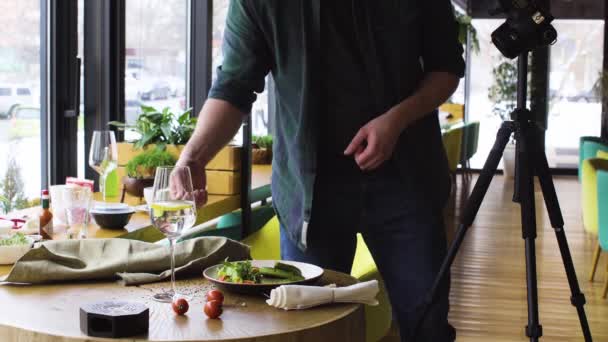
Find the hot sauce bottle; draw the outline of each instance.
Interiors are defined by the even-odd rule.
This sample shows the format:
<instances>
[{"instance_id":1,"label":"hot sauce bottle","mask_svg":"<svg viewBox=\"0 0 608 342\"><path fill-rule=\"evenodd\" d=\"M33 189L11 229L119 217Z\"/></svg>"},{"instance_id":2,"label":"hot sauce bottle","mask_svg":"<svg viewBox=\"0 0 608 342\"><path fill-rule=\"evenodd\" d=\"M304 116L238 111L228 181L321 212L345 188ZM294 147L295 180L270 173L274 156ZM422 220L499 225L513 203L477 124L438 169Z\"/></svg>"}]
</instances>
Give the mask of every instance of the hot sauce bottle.
<instances>
[{"instance_id":1,"label":"hot sauce bottle","mask_svg":"<svg viewBox=\"0 0 608 342\"><path fill-rule=\"evenodd\" d=\"M48 190L42 190L41 203L42 201L42 211L39 217L39 233L43 239L48 240L52 240L53 228L53 215L50 210L49 199L49 194Z\"/></svg>"}]
</instances>

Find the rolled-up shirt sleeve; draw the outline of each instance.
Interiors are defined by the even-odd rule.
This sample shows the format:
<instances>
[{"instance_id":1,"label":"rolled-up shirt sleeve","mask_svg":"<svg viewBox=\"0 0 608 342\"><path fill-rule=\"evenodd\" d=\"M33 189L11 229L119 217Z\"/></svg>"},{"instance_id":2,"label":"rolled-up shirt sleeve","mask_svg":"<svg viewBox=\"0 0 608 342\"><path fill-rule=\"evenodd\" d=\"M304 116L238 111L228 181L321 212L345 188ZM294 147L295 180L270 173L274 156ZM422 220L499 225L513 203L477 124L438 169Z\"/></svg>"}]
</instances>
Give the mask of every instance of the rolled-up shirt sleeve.
<instances>
[{"instance_id":1,"label":"rolled-up shirt sleeve","mask_svg":"<svg viewBox=\"0 0 608 342\"><path fill-rule=\"evenodd\" d=\"M221 66L217 67L217 76L210 90L208 97L227 101L246 114L250 112L253 103L256 99L256 93L264 92L265 78L271 67L271 57L267 43L258 24L249 0L231 0L227 16L222 48L224 58Z\"/></svg>"},{"instance_id":2,"label":"rolled-up shirt sleeve","mask_svg":"<svg viewBox=\"0 0 608 342\"><path fill-rule=\"evenodd\" d=\"M440 0L430 1L422 1L424 9L423 30L423 50L422 59L425 72L448 72L460 77L464 77L465 67L465 63L463 57L463 48L458 38L459 27L455 19L452 5L450 0Z\"/></svg>"}]
</instances>

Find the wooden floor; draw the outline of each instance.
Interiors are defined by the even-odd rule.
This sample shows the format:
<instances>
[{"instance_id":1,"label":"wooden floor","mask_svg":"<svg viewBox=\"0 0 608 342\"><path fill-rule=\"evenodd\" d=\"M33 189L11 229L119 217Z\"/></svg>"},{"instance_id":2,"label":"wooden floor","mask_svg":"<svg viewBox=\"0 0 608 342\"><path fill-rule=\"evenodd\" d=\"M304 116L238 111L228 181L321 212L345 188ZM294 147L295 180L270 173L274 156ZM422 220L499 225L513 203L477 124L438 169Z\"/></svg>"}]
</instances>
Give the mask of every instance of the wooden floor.
<instances>
[{"instance_id":1,"label":"wooden floor","mask_svg":"<svg viewBox=\"0 0 608 342\"><path fill-rule=\"evenodd\" d=\"M497 175L491 186L474 224L469 231L452 269L452 284L450 321L457 329L457 341L467 342L488 341L498 342L507 341L527 341L524 331L527 319L524 243L521 236L519 206L511 202L513 183ZM538 228L537 253L539 282L540 322L543 327L543 341L583 341L577 314L570 302L570 292L556 240L543 204L539 204L536 211ZM580 186L576 177L555 177L555 182L566 225L566 232L581 288L587 299L585 307L595 341L608 341L608 301L600 297L608 260L608 254L602 255L594 283L588 280L593 250L597 239L583 232L580 202ZM449 223L455 226L462 202L463 192L459 191L452 203L448 216ZM382 342L398 341L397 333L394 328ZM542 194L536 189L537 204L542 202ZM459 183L459 190L466 188Z\"/></svg>"}]
</instances>

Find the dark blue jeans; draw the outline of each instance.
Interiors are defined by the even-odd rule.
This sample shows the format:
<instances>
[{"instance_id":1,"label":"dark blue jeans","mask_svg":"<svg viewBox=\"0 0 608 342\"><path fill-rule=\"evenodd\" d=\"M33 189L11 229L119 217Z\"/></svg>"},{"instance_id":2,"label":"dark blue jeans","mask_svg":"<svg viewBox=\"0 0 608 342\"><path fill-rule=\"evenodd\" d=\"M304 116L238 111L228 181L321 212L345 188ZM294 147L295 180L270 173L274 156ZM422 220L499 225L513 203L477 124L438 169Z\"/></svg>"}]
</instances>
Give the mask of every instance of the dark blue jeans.
<instances>
[{"instance_id":1,"label":"dark blue jeans","mask_svg":"<svg viewBox=\"0 0 608 342\"><path fill-rule=\"evenodd\" d=\"M368 247L385 282L394 313L398 321L403 342L407 341L419 316L420 303L431 286L446 252L446 242L442 212L418 200L418 196L405 189L397 174L380 177L372 177L352 182L334 179L318 179L316 183L312 214L307 240L307 250L303 252L281 231L281 254L283 259L313 263L322 267L350 274L356 247L356 233L361 232ZM440 290L438 301L431 309L415 342L446 342L455 340L455 330L448 324L449 298L449 280Z\"/></svg>"}]
</instances>

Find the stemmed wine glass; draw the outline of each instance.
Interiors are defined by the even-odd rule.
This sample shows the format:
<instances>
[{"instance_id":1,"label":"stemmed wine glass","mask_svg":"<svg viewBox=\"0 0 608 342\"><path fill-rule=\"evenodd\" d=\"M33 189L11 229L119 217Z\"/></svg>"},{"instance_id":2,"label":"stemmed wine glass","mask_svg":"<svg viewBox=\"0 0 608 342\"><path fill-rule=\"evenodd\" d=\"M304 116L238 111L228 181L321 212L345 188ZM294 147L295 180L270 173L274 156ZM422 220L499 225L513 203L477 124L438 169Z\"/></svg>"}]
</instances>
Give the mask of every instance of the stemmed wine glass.
<instances>
[{"instance_id":1,"label":"stemmed wine glass","mask_svg":"<svg viewBox=\"0 0 608 342\"><path fill-rule=\"evenodd\" d=\"M193 195L192 179L189 167L179 167L158 167L156 170L153 190L152 201L149 205L152 224L162 232L169 239L171 258L171 291L154 295L154 299L161 302L171 302L175 296L179 296L175 286L175 241L181 234L184 229L189 229L194 225L196 218L196 207Z\"/></svg>"},{"instance_id":2,"label":"stemmed wine glass","mask_svg":"<svg viewBox=\"0 0 608 342\"><path fill-rule=\"evenodd\" d=\"M99 187L102 194L103 202L106 202L106 180L108 175L118 167L118 155L115 135L113 131L94 131L91 144L89 156L89 164L100 176L99 183Z\"/></svg>"}]
</instances>

